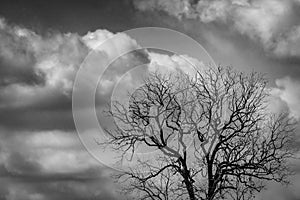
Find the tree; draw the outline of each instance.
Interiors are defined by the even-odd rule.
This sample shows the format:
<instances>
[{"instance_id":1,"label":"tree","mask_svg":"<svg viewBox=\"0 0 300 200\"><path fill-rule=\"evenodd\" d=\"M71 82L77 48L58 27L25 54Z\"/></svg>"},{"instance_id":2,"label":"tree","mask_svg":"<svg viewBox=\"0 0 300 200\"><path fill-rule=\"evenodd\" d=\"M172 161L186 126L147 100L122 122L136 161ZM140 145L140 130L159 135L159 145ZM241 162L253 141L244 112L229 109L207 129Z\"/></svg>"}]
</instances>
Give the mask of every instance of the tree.
<instances>
[{"instance_id":1,"label":"tree","mask_svg":"<svg viewBox=\"0 0 300 200\"><path fill-rule=\"evenodd\" d=\"M287 182L287 177L291 172L287 164L295 152L288 148L288 144L292 141L295 123L287 114L273 114L267 109L268 97L267 82L262 75L254 72L249 74L236 71L231 68L218 67L196 72L194 77L181 73L162 74L157 72L151 74L142 87L136 90L132 95L128 107L119 102L112 102L112 109L108 112L115 121L115 127L106 129L109 139L106 144L118 151L122 151L122 159L127 158L132 159L137 153L137 148L148 148L156 151L150 155L144 154L143 158L136 159L136 165L118 176L119 181L126 183L124 189L140 199L204 199L211 200L220 198L251 199L256 192L262 190L268 181Z\"/></svg>"}]
</instances>

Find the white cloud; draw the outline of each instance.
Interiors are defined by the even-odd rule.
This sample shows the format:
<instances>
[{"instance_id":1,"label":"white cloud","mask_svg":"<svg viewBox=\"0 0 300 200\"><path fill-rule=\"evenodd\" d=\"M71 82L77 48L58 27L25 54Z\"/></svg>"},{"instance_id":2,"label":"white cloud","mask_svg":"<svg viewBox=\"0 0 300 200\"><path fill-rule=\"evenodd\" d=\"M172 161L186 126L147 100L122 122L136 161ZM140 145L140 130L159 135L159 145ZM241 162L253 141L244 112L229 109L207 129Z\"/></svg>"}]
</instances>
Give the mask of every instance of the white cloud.
<instances>
[{"instance_id":1,"label":"white cloud","mask_svg":"<svg viewBox=\"0 0 300 200\"><path fill-rule=\"evenodd\" d=\"M89 61L95 70L104 70L110 58L117 55L124 50L129 51L139 47L137 42L124 33L119 33L115 34L105 30L97 30L94 32L89 32L83 36L71 33L57 33L46 36L39 35L28 29L10 25L6 23L4 19L0 19L0 26L1 30L0 35L0 64L4 66L0 68L0 83L6 87L0 87L0 108L24 108L30 106L51 104L50 100L59 108L57 96L65 102L68 100L63 100L65 94L65 99L70 100L73 83L76 73L84 59L90 51L96 50L95 58ZM136 62L145 59L148 55L139 53L135 54L133 53L119 59L111 72L110 76L106 77L108 81L117 81L116 79L110 80L111 77L117 76ZM89 71L89 80L84 80L82 84L88 85L90 81L99 78L94 76L94 71ZM116 39L112 41L104 42L115 35Z\"/></svg>"},{"instance_id":2,"label":"white cloud","mask_svg":"<svg viewBox=\"0 0 300 200\"><path fill-rule=\"evenodd\" d=\"M285 18L289 13L290 9L290 5L285 2L276 0L265 0L261 1L253 1L252 5L246 6L239 6L234 8L233 21L238 31L244 34L246 34L252 39L256 39L256 38L260 39L263 44L267 45L275 35L280 27L278 27L278 23L279 24L285 23Z\"/></svg>"},{"instance_id":3,"label":"white cloud","mask_svg":"<svg viewBox=\"0 0 300 200\"><path fill-rule=\"evenodd\" d=\"M60 199L84 199L88 198L111 199L120 199L115 193L116 186L112 183L106 172L112 172L104 167L90 156L80 143L77 134L73 132L55 131L27 132L12 132L8 130L1 130L1 132L11 132L6 136L0 135L0 170L2 177L0 181L1 186L0 191L0 195L8 199L16 200L20 199L24 200L43 199L47 200Z\"/></svg>"},{"instance_id":4,"label":"white cloud","mask_svg":"<svg viewBox=\"0 0 300 200\"><path fill-rule=\"evenodd\" d=\"M69 33L63 34L59 33L53 34L47 37L41 36L28 29L9 25L1 18L1 29L0 38L1 42L0 47L0 57L3 62L9 66L5 66L2 75L7 85L16 82L24 82L24 73L28 73L27 78L29 82L36 76L44 79L45 85L40 86L44 88L50 87L58 89L63 92L68 94L72 88L75 75L79 67L90 50L95 50L99 51L99 56L103 59L109 60L106 56L112 57L116 55L120 52L125 49L129 51L137 47L138 47L137 43L127 35L123 33L114 34L106 30L97 30L94 32L89 32L82 37L77 34ZM116 36L116 40L108 42L103 42L114 36ZM104 68L106 65L97 65L98 68ZM14 77L20 70L21 72L18 77ZM105 64L105 60L101 63ZM16 79L22 79L17 81Z\"/></svg>"},{"instance_id":5,"label":"white cloud","mask_svg":"<svg viewBox=\"0 0 300 200\"><path fill-rule=\"evenodd\" d=\"M276 97L279 97L287 106L291 115L292 116L299 119L300 117L300 106L299 108L300 102L300 82L296 80L289 77L284 77L286 78L277 79L276 82L277 87L272 89L271 94Z\"/></svg>"},{"instance_id":6,"label":"white cloud","mask_svg":"<svg viewBox=\"0 0 300 200\"><path fill-rule=\"evenodd\" d=\"M226 1L218 0L214 1L199 1L197 5L196 10L199 16L200 20L206 23L207 23L218 20L225 22L227 19L228 12L231 12L227 9L230 7L230 2Z\"/></svg>"},{"instance_id":7,"label":"white cloud","mask_svg":"<svg viewBox=\"0 0 300 200\"><path fill-rule=\"evenodd\" d=\"M175 55L177 54L172 55L168 55L157 53L150 52L149 55L151 62L149 65L149 71L155 72L156 70L160 71L165 72L171 72L178 71L178 70L191 75L195 74L196 70L202 69L204 67L204 63L198 60L187 55Z\"/></svg>"},{"instance_id":8,"label":"white cloud","mask_svg":"<svg viewBox=\"0 0 300 200\"><path fill-rule=\"evenodd\" d=\"M87 46L91 49L99 51L104 51L108 56L112 57L116 55L119 55L119 52L124 52L121 50L124 50L129 51L139 47L136 41L128 36L127 34L123 33L118 33L114 34L106 30L97 30L93 32L88 32L87 34L82 37L82 39ZM107 40L111 38L114 37L114 40Z\"/></svg>"},{"instance_id":9,"label":"white cloud","mask_svg":"<svg viewBox=\"0 0 300 200\"><path fill-rule=\"evenodd\" d=\"M185 0L171 1L173 0L155 1L136 0L134 4L136 8L143 11L150 10L162 10L175 17L181 20L185 18L198 20L204 23L216 22L228 25L228 29L234 29L240 34L245 35L262 46L266 51L271 53L271 55L284 57L295 56L299 56L299 47L300 43L299 39L300 35L298 28L294 28L295 24L293 9L295 2L288 0L289 1L271 0L253 0L255 1L245 0L240 1L232 0L209 0L197 1L197 3L191 3L192 1Z\"/></svg>"},{"instance_id":10,"label":"white cloud","mask_svg":"<svg viewBox=\"0 0 300 200\"><path fill-rule=\"evenodd\" d=\"M1 152L2 162L8 171L21 174L26 173L46 174L67 173L75 173L84 171L93 168L102 166L94 160L82 146L76 133L74 132L52 131L44 131L42 132L20 132L12 137L6 138L2 137L1 142L2 150ZM26 169L21 167L27 165ZM31 169L38 169L35 171L31 171Z\"/></svg>"}]
</instances>

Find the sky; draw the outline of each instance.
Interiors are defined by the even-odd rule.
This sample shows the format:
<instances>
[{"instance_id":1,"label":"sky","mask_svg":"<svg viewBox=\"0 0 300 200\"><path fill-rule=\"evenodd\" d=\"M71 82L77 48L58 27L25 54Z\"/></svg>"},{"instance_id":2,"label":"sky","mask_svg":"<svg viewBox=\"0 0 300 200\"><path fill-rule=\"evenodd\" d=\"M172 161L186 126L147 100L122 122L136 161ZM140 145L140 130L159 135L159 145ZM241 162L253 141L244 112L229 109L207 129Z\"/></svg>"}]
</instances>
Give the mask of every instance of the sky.
<instances>
[{"instance_id":1,"label":"sky","mask_svg":"<svg viewBox=\"0 0 300 200\"><path fill-rule=\"evenodd\" d=\"M143 42L156 42L162 44L166 41L172 41L172 35L155 36L154 32L145 33L146 40L137 37L134 32L120 33L130 29L144 27L154 27L169 28L186 34L201 44L217 65L228 66L247 72L254 70L266 74L273 99L270 106L275 110L285 110L298 120L300 115L300 0L200 0L87 0L83 1L67 0L62 1L18 0L0 0L0 200L21 200L101 199L123 199L117 194L118 186L110 178L112 170L100 163L86 151L77 134L72 113L72 92L75 76L86 56L97 70L103 71L105 66L118 53L140 48ZM120 76L131 66L149 63L144 70L152 69L154 63L159 66L168 65L186 70L186 64L178 56L156 52L140 50L125 55L114 62L104 78L104 85L100 85L98 89L104 99L99 99L98 106L102 106L105 99ZM201 65L203 61L200 53L184 40L165 43L170 48L178 48L192 63ZM82 82L89 92L89 84L97 79L92 72L87 73L88 79ZM295 191L293 195L277 195L277 199L300 199L300 193ZM105 40L117 35L117 41L108 44L101 49L97 49ZM294 179L293 187L300 190L300 182ZM124 85L135 79L132 75ZM89 136L89 130L85 130L84 136ZM298 138L300 138L300 132L296 132Z\"/></svg>"}]
</instances>

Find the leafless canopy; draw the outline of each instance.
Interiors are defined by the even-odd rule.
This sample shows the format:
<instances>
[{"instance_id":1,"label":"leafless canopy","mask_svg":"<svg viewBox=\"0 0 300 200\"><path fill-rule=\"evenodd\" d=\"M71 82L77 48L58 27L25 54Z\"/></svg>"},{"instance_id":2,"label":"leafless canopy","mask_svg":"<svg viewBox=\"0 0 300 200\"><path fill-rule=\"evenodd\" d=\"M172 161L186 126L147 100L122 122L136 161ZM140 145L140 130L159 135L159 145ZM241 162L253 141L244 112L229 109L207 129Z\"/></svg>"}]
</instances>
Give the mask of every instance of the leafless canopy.
<instances>
[{"instance_id":1,"label":"leafless canopy","mask_svg":"<svg viewBox=\"0 0 300 200\"><path fill-rule=\"evenodd\" d=\"M122 151L122 158L129 154L132 159L139 147L157 150L150 155L144 154L145 159L137 159L136 166L119 175L119 181L124 181L125 185L124 191L129 192L139 199L205 199L209 200L221 198L246 199L251 199L254 193L263 189L266 181L286 182L290 171L287 164L294 152L287 146L292 139L294 128L294 122L286 114L272 115L267 108L268 101L267 83L262 75L255 73L245 74L232 69L219 67L200 71L193 77L180 73L165 74L153 73L137 91L133 94L127 107L119 102L113 102L112 109L108 112L118 123L114 128L106 130L111 139L106 143L116 150Z\"/></svg>"}]
</instances>

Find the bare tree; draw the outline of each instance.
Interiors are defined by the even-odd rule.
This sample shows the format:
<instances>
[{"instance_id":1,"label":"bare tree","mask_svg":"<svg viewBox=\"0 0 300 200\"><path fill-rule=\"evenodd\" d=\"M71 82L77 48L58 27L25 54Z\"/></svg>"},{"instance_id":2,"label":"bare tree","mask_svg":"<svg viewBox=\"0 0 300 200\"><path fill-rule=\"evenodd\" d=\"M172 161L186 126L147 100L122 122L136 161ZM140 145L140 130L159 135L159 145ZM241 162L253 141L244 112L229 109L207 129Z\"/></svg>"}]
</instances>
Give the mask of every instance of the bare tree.
<instances>
[{"instance_id":1,"label":"bare tree","mask_svg":"<svg viewBox=\"0 0 300 200\"><path fill-rule=\"evenodd\" d=\"M210 200L218 198L251 199L254 193L263 189L267 181L274 181L285 183L290 172L287 163L293 156L294 152L287 146L292 139L295 125L292 119L285 114L273 115L267 110L268 98L267 83L262 75L255 73L245 74L232 69L219 67L200 71L193 77L180 73L167 74L153 73L137 91L132 95L128 107L119 102L112 102L112 108L109 112L116 122L116 126L106 130L109 136L109 140L106 144L118 151L122 151L122 159L129 155L130 159L137 154L137 148L148 148L156 151L150 155L144 153L144 159L138 159L135 166L120 175L119 180L125 181L128 187L123 189L141 199L205 199Z\"/></svg>"}]
</instances>

